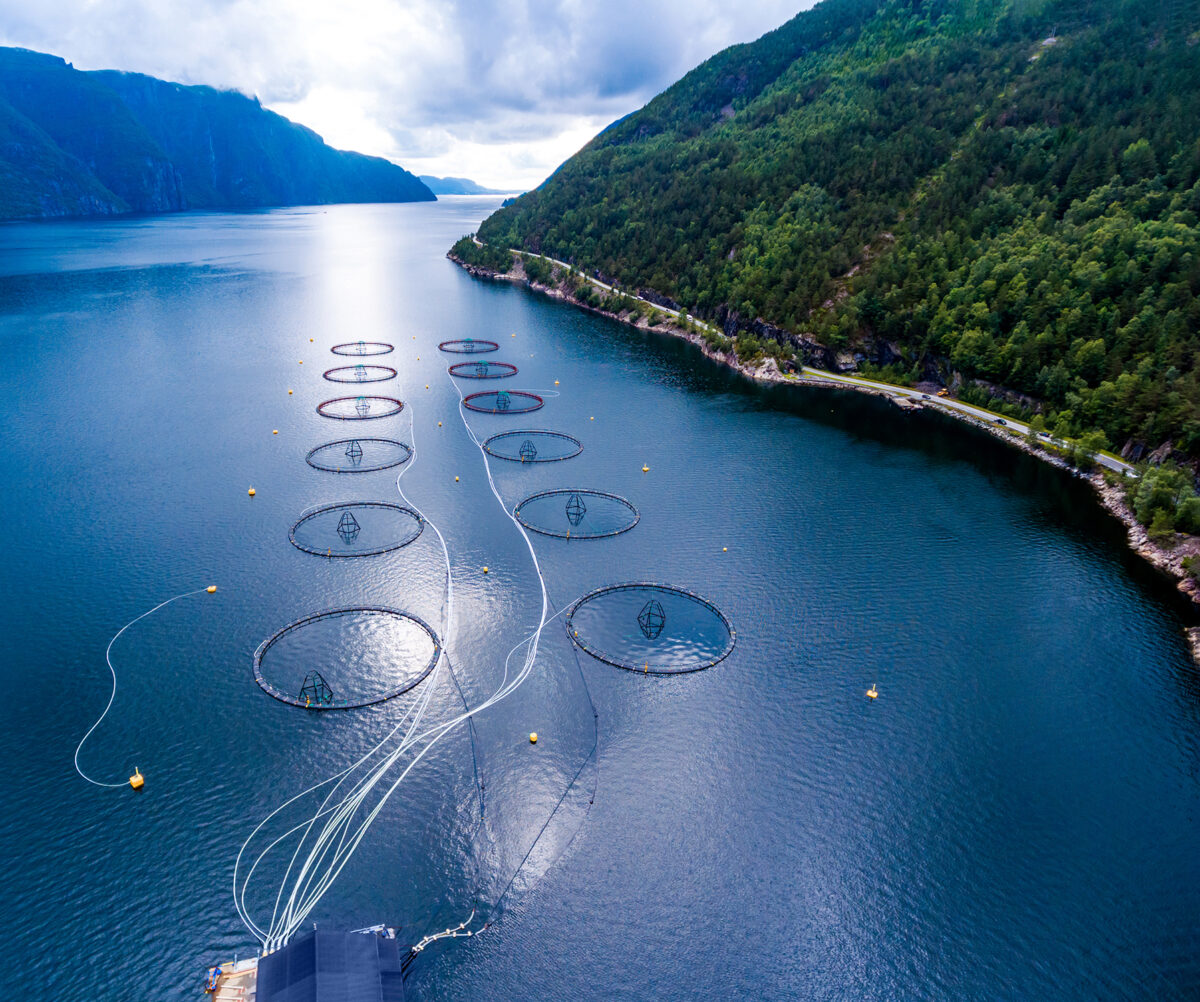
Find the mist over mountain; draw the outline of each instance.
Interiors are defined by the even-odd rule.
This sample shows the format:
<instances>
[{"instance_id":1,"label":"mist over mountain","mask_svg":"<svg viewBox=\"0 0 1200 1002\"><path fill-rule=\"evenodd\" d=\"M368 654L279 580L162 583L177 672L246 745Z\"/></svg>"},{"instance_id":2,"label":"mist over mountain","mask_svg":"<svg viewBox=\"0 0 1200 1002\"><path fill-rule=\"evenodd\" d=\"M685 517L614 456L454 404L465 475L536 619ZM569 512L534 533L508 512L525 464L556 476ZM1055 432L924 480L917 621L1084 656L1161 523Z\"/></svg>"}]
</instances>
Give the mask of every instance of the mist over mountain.
<instances>
[{"instance_id":1,"label":"mist over mountain","mask_svg":"<svg viewBox=\"0 0 1200 1002\"><path fill-rule=\"evenodd\" d=\"M171 83L147 76L110 71L81 72L58 57L22 49L0 48L0 218L9 219L171 212L191 209L248 208L284 205L432 200L436 196L413 175L385 159L332 149L315 133L261 107L258 101L235 92Z\"/></svg>"}]
</instances>

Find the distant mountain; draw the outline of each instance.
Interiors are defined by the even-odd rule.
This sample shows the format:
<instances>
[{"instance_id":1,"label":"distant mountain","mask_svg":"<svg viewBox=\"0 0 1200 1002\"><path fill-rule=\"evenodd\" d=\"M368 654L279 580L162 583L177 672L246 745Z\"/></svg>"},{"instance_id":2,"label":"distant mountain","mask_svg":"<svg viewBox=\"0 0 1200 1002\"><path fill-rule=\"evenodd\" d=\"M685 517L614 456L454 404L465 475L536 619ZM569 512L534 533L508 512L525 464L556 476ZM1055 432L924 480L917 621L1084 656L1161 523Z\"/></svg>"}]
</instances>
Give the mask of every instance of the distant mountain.
<instances>
[{"instance_id":1,"label":"distant mountain","mask_svg":"<svg viewBox=\"0 0 1200 1002\"><path fill-rule=\"evenodd\" d=\"M436 195L465 195L506 194L510 193L511 189L493 189L484 187L469 179L453 177L446 177L442 178L426 175L420 175L419 179Z\"/></svg>"},{"instance_id":2,"label":"distant mountain","mask_svg":"<svg viewBox=\"0 0 1200 1002\"><path fill-rule=\"evenodd\" d=\"M131 212L151 213L210 208L246 208L282 205L434 200L434 194L411 173L385 159L331 149L317 134L261 107L258 101L234 92L170 83L148 76L110 71L80 72L58 57L21 49L0 47L0 219L112 215Z\"/></svg>"},{"instance_id":3,"label":"distant mountain","mask_svg":"<svg viewBox=\"0 0 1200 1002\"><path fill-rule=\"evenodd\" d=\"M1200 459L1200 13L1193 0L827 0L752 43L732 47L707 60L643 108L611 125L537 188L487 219L477 235L490 246L542 252L635 289L652 290L736 335L739 356L805 354L815 340L846 369L857 365L901 381L930 380L957 387L961 397L1018 415L1035 413L1062 436L1097 430L1131 455L1164 443Z\"/></svg>"}]
</instances>

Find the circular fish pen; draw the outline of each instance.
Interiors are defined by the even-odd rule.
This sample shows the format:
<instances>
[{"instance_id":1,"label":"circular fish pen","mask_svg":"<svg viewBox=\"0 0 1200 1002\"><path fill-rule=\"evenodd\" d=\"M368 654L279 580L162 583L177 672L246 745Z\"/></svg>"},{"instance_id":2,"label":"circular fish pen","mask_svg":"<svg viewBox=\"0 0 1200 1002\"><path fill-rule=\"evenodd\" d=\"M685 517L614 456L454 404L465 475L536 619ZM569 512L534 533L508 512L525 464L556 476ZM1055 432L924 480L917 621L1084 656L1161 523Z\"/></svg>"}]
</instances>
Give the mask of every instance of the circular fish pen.
<instances>
[{"instance_id":1,"label":"circular fish pen","mask_svg":"<svg viewBox=\"0 0 1200 1002\"><path fill-rule=\"evenodd\" d=\"M518 372L517 367L511 363L485 360L477 362L463 362L450 366L448 371L453 376L472 379L495 379L515 376Z\"/></svg>"},{"instance_id":2,"label":"circular fish pen","mask_svg":"<svg viewBox=\"0 0 1200 1002\"><path fill-rule=\"evenodd\" d=\"M401 465L412 457L412 449L400 441L378 438L360 438L329 442L310 450L305 457L307 463L315 469L336 473L354 473L378 471Z\"/></svg>"},{"instance_id":3,"label":"circular fish pen","mask_svg":"<svg viewBox=\"0 0 1200 1002\"><path fill-rule=\"evenodd\" d=\"M583 452L583 444L577 439L564 433L545 430L518 430L495 434L483 442L483 448L489 455L506 460L523 463L552 462L573 458Z\"/></svg>"},{"instance_id":4,"label":"circular fish pen","mask_svg":"<svg viewBox=\"0 0 1200 1002\"><path fill-rule=\"evenodd\" d=\"M394 350L394 345L388 343L378 342L359 341L351 343L339 344L332 347L331 352L338 355L367 356L388 354Z\"/></svg>"},{"instance_id":5,"label":"circular fish pen","mask_svg":"<svg viewBox=\"0 0 1200 1002\"><path fill-rule=\"evenodd\" d=\"M345 383L369 383L386 381L396 378L397 370L389 366L364 364L331 368L323 373L324 378L332 382Z\"/></svg>"},{"instance_id":6,"label":"circular fish pen","mask_svg":"<svg viewBox=\"0 0 1200 1002\"><path fill-rule=\"evenodd\" d=\"M412 689L429 675L441 657L441 642L428 624L413 614L387 607L363 606L317 612L291 622L261 643L252 656L255 681L268 695L288 705L313 710L355 709L385 702Z\"/></svg>"},{"instance_id":7,"label":"circular fish pen","mask_svg":"<svg viewBox=\"0 0 1200 1002\"><path fill-rule=\"evenodd\" d=\"M449 353L472 354L487 353L499 350L499 343L488 340L468 338L444 341L437 346L441 351Z\"/></svg>"},{"instance_id":8,"label":"circular fish pen","mask_svg":"<svg viewBox=\"0 0 1200 1002\"><path fill-rule=\"evenodd\" d=\"M403 402L395 398L366 395L354 397L350 396L329 399L320 403L316 408L317 413L325 417L340 420L365 420L389 417L400 413L404 406Z\"/></svg>"},{"instance_id":9,"label":"circular fish pen","mask_svg":"<svg viewBox=\"0 0 1200 1002\"><path fill-rule=\"evenodd\" d=\"M496 414L523 414L535 411L544 406L544 398L530 392L501 390L499 391L488 391L471 394L464 398L463 403L470 410L483 413Z\"/></svg>"},{"instance_id":10,"label":"circular fish pen","mask_svg":"<svg viewBox=\"0 0 1200 1002\"><path fill-rule=\"evenodd\" d=\"M737 635L726 615L712 602L686 589L653 582L635 582L602 587L578 599L567 611L565 625L569 638L579 648L600 661L629 671L659 675L684 674L711 668L726 658L734 648Z\"/></svg>"},{"instance_id":11,"label":"circular fish pen","mask_svg":"<svg viewBox=\"0 0 1200 1002\"><path fill-rule=\"evenodd\" d=\"M520 523L529 529L544 535L567 539L595 539L615 536L633 529L640 519L640 513L630 501L618 495L600 491L580 489L557 489L533 494L519 503L513 513Z\"/></svg>"},{"instance_id":12,"label":"circular fish pen","mask_svg":"<svg viewBox=\"0 0 1200 1002\"><path fill-rule=\"evenodd\" d=\"M301 551L325 557L355 557L375 555L402 548L415 541L423 532L424 520L418 512L401 504L373 501L357 501L326 505L305 513L289 530L289 540Z\"/></svg>"}]
</instances>

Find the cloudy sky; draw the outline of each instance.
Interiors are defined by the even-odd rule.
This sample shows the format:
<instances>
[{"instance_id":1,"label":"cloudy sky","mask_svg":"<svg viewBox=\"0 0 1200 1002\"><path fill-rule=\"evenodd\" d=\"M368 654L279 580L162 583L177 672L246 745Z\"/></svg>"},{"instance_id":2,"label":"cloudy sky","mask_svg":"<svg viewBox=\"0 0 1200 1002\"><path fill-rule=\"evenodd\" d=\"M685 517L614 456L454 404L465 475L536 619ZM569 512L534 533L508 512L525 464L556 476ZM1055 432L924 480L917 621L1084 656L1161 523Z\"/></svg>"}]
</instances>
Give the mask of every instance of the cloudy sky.
<instances>
[{"instance_id":1,"label":"cloudy sky","mask_svg":"<svg viewBox=\"0 0 1200 1002\"><path fill-rule=\"evenodd\" d=\"M494 187L525 188L535 185L609 122L636 109L706 57L731 44L754 39L810 5L810 0L332 0L0 0L0 42L58 54L82 69L117 68L178 81L233 88L258 96L263 104L318 131L333 146L389 157L417 173L465 176Z\"/></svg>"}]
</instances>

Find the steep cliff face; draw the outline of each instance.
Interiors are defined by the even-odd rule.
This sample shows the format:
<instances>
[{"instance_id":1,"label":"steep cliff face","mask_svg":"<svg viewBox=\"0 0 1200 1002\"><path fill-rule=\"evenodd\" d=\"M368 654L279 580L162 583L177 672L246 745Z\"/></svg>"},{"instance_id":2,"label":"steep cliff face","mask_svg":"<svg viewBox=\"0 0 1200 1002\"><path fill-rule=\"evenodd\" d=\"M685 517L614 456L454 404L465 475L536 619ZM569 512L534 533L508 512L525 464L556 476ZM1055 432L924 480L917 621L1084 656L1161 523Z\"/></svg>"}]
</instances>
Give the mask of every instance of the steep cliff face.
<instances>
[{"instance_id":1,"label":"steep cliff face","mask_svg":"<svg viewBox=\"0 0 1200 1002\"><path fill-rule=\"evenodd\" d=\"M153 213L206 208L245 208L283 205L432 200L436 197L415 176L387 160L331 149L313 132L261 107L258 101L233 92L170 83L146 76L113 71L79 72L60 58L26 50L0 48L0 182L0 218L107 215L131 211Z\"/></svg>"}]
</instances>

